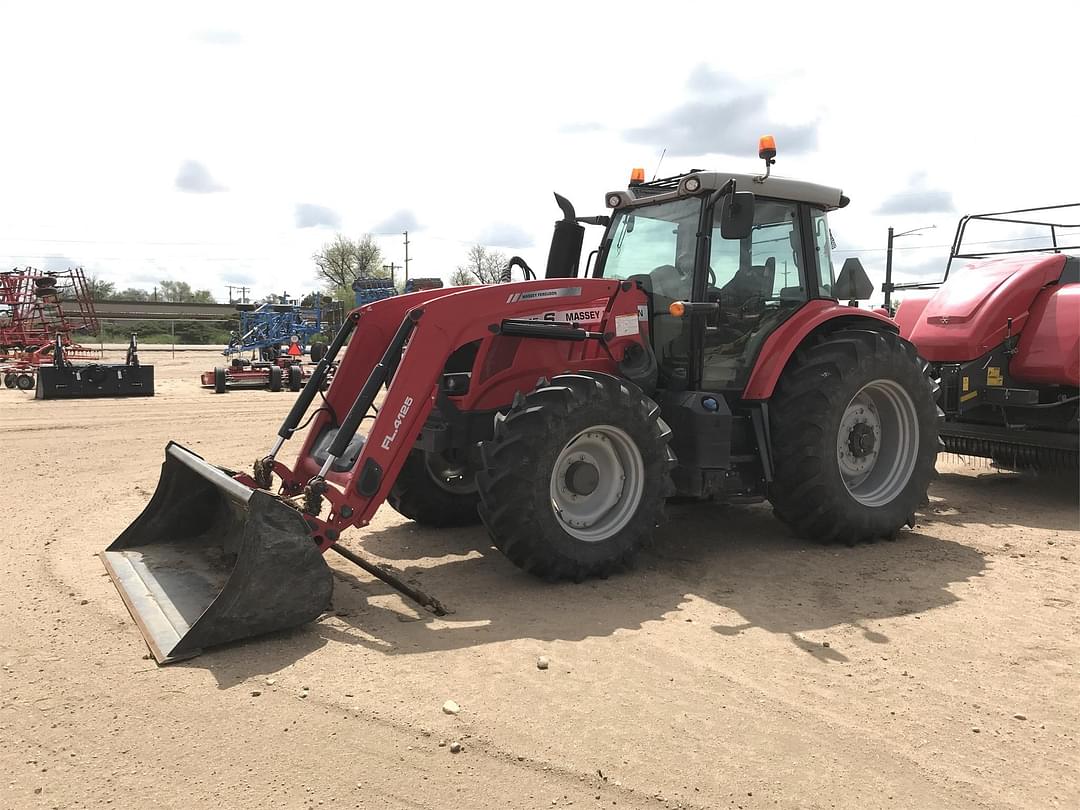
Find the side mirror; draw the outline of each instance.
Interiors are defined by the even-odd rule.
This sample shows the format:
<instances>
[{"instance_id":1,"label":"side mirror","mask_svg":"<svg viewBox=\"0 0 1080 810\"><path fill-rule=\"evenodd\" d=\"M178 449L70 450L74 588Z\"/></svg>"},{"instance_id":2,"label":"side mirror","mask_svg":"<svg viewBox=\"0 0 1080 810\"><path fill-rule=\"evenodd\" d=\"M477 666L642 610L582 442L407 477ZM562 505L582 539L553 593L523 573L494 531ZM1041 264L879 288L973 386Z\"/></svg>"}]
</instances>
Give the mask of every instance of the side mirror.
<instances>
[{"instance_id":1,"label":"side mirror","mask_svg":"<svg viewBox=\"0 0 1080 810\"><path fill-rule=\"evenodd\" d=\"M875 289L873 284L867 275L858 258L850 257L845 260L840 273L832 289L832 293L838 300L847 299L851 301L868 300L872 295Z\"/></svg>"},{"instance_id":2,"label":"side mirror","mask_svg":"<svg viewBox=\"0 0 1080 810\"><path fill-rule=\"evenodd\" d=\"M723 239L741 240L750 236L754 221L755 195L751 192L740 192L736 191L724 196L721 203L720 216L720 232Z\"/></svg>"}]
</instances>

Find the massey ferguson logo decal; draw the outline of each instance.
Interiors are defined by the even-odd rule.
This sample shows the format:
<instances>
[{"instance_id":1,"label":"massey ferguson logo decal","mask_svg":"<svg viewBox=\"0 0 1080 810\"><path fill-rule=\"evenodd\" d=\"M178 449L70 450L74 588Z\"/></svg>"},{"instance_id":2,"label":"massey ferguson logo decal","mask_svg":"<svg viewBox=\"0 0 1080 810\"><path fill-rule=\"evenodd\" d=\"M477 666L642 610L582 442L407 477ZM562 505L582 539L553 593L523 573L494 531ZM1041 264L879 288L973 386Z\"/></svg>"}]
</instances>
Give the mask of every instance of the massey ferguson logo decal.
<instances>
[{"instance_id":1,"label":"massey ferguson logo decal","mask_svg":"<svg viewBox=\"0 0 1080 810\"><path fill-rule=\"evenodd\" d=\"M414 401L413 398L406 396L394 421L393 425L394 429L392 434L385 435L381 443L381 448L389 451L400 430L403 421L408 413L410 408Z\"/></svg>"},{"instance_id":2,"label":"massey ferguson logo decal","mask_svg":"<svg viewBox=\"0 0 1080 810\"><path fill-rule=\"evenodd\" d=\"M565 297L576 297L581 295L581 287L571 287L569 288L560 288L531 291L520 293L513 293L507 298L507 303L513 303L532 300Z\"/></svg>"}]
</instances>

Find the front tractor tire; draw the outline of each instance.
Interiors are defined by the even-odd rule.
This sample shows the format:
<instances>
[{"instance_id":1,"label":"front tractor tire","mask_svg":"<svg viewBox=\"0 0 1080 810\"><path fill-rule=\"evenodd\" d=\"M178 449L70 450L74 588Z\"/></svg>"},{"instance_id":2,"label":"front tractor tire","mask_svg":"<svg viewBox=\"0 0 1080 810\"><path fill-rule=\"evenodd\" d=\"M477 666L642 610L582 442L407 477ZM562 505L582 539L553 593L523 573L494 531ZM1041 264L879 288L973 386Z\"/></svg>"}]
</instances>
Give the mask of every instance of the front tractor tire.
<instances>
[{"instance_id":1,"label":"front tractor tire","mask_svg":"<svg viewBox=\"0 0 1080 810\"><path fill-rule=\"evenodd\" d=\"M913 525L916 509L925 501L939 446L939 413L936 403L936 386L912 344L892 333L850 330L833 333L796 351L780 379L769 409L775 472L768 494L777 516L801 536L823 542L855 543L893 537L904 525Z\"/></svg>"},{"instance_id":2,"label":"front tractor tire","mask_svg":"<svg viewBox=\"0 0 1080 810\"><path fill-rule=\"evenodd\" d=\"M546 579L580 581L591 576L605 576L628 565L637 549L647 542L663 516L665 499L674 492L669 473L675 459L669 449L670 430L660 417L659 407L634 384L602 373L583 372L558 376L524 396L518 396L508 413L496 421L494 437L481 445L483 468L476 476L481 500L480 512L494 545L519 568Z\"/></svg>"},{"instance_id":3,"label":"front tractor tire","mask_svg":"<svg viewBox=\"0 0 1080 810\"><path fill-rule=\"evenodd\" d=\"M388 496L389 504L400 514L420 524L437 528L447 528L473 525L481 521L478 513L479 497L475 476L475 464L460 451L448 451L441 453L430 453L414 449L406 459Z\"/></svg>"}]
</instances>

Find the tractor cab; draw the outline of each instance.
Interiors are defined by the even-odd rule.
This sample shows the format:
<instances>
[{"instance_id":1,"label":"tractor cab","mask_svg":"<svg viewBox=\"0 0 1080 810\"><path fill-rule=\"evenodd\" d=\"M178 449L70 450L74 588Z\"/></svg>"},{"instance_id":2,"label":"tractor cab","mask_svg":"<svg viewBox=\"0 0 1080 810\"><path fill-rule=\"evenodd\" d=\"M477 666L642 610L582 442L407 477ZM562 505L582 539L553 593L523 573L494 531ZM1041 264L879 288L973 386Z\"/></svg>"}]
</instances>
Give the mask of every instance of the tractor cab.
<instances>
[{"instance_id":1,"label":"tractor cab","mask_svg":"<svg viewBox=\"0 0 1080 810\"><path fill-rule=\"evenodd\" d=\"M673 389L743 390L764 340L808 301L819 298L836 300L827 213L848 203L839 189L775 177L696 171L647 182L633 179L627 190L607 193L606 204L613 209L592 276L638 281L651 297L651 337L660 372L660 386Z\"/></svg>"}]
</instances>

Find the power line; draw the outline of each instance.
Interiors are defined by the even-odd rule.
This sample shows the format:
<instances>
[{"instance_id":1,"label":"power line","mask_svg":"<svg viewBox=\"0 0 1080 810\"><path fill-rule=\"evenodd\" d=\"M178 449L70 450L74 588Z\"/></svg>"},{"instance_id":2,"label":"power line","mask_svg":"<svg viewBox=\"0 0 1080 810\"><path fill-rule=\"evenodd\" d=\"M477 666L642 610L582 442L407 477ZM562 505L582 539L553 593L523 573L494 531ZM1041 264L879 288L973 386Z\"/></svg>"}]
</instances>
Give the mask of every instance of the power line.
<instances>
[{"instance_id":1,"label":"power line","mask_svg":"<svg viewBox=\"0 0 1080 810\"><path fill-rule=\"evenodd\" d=\"M124 239L110 240L68 239L60 239L33 237L20 237L2 236L0 241L59 243L68 244L124 244L158 246L230 246L242 243L232 242L187 242L128 240Z\"/></svg>"},{"instance_id":2,"label":"power line","mask_svg":"<svg viewBox=\"0 0 1080 810\"><path fill-rule=\"evenodd\" d=\"M0 254L0 259L61 259L76 264L85 261L167 261L175 262L190 261L276 261L281 257L219 257L197 256L112 256L85 256L80 260L76 260L70 257L54 254Z\"/></svg>"}]
</instances>

